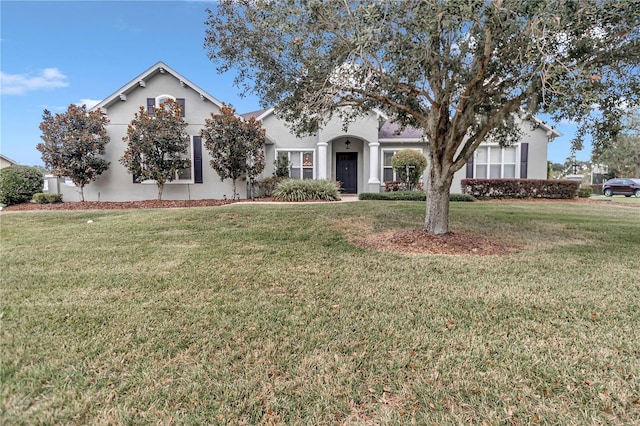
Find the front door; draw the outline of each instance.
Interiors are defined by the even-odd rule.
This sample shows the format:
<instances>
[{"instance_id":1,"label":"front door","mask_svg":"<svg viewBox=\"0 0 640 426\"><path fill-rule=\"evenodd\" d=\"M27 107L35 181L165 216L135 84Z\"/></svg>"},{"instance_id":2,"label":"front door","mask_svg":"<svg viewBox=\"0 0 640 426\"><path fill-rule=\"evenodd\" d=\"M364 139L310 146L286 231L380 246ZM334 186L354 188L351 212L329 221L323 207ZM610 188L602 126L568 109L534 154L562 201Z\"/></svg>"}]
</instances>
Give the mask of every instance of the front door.
<instances>
[{"instance_id":1,"label":"front door","mask_svg":"<svg viewBox=\"0 0 640 426\"><path fill-rule=\"evenodd\" d=\"M341 152L336 154L336 180L341 182L342 192L349 194L357 194L358 190L357 185L357 152Z\"/></svg>"}]
</instances>

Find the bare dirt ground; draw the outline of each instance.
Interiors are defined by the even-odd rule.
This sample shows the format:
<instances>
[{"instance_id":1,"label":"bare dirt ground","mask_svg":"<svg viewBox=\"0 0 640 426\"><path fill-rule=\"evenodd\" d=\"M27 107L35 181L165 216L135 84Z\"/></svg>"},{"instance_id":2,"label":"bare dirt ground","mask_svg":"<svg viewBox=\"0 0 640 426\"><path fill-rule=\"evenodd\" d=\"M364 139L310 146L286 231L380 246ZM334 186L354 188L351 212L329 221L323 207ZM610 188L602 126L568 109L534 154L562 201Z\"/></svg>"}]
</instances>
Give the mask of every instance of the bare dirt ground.
<instances>
[{"instance_id":1,"label":"bare dirt ground","mask_svg":"<svg viewBox=\"0 0 640 426\"><path fill-rule=\"evenodd\" d=\"M353 239L354 243L366 248L381 251L389 251L410 254L480 255L505 255L521 249L521 247L503 245L494 241L471 235L453 232L445 235L433 236L425 233L419 229L402 229L367 235ZM67 202L56 204L38 204L28 203L6 207L4 211L53 210L101 210L122 209L175 208L213 206L220 206L233 203L227 200L203 200L180 201L172 200L152 200L129 202ZM581 199L571 201L577 203L584 203L615 204L610 201L597 201ZM261 203L274 201L270 199L261 199L256 201L241 201L246 203L257 202ZM553 200L531 200L531 202L557 202ZM640 207L640 204L622 204L626 206ZM498 200L489 202L504 202Z\"/></svg>"}]
</instances>

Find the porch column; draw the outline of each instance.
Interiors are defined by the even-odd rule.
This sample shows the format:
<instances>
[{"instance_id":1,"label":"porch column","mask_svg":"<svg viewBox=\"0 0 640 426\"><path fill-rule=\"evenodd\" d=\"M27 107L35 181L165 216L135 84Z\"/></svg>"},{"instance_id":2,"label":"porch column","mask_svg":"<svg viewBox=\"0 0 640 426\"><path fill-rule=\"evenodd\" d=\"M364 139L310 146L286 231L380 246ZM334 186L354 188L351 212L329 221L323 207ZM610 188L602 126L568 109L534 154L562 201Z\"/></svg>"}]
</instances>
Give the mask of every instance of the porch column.
<instances>
[{"instance_id":1,"label":"porch column","mask_svg":"<svg viewBox=\"0 0 640 426\"><path fill-rule=\"evenodd\" d=\"M327 179L327 152L328 142L317 142L317 174L316 179Z\"/></svg>"},{"instance_id":2,"label":"porch column","mask_svg":"<svg viewBox=\"0 0 640 426\"><path fill-rule=\"evenodd\" d=\"M369 175L368 184L370 192L380 192L379 164L379 149L380 143L376 141L368 143L369 151Z\"/></svg>"},{"instance_id":3,"label":"porch column","mask_svg":"<svg viewBox=\"0 0 640 426\"><path fill-rule=\"evenodd\" d=\"M369 184L376 184L380 185L380 177L377 175L380 171L380 157L378 151L378 147L380 146L380 142L369 142Z\"/></svg>"}]
</instances>

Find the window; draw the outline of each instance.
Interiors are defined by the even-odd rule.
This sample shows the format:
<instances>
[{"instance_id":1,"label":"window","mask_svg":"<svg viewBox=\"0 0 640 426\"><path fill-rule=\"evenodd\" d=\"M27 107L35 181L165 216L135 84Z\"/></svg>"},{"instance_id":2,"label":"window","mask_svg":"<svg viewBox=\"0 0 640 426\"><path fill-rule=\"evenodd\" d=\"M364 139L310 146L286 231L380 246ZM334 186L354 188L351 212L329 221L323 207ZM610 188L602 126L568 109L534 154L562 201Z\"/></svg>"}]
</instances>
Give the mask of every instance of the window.
<instances>
[{"instance_id":1,"label":"window","mask_svg":"<svg viewBox=\"0 0 640 426\"><path fill-rule=\"evenodd\" d=\"M289 177L296 179L314 179L314 151L281 151L277 153L277 157L286 155L290 164L289 171Z\"/></svg>"},{"instance_id":2,"label":"window","mask_svg":"<svg viewBox=\"0 0 640 426\"><path fill-rule=\"evenodd\" d=\"M151 116L153 113L153 107L157 107L162 105L167 99L172 99L177 101L181 109L181 117L185 117L185 98L176 98L170 95L164 94L154 98L147 98L147 110Z\"/></svg>"},{"instance_id":3,"label":"window","mask_svg":"<svg viewBox=\"0 0 640 426\"><path fill-rule=\"evenodd\" d=\"M516 178L516 147L484 146L480 146L475 153L475 178Z\"/></svg>"},{"instance_id":4,"label":"window","mask_svg":"<svg viewBox=\"0 0 640 426\"><path fill-rule=\"evenodd\" d=\"M395 156L396 151L383 151L383 159L382 163L383 169L383 182L388 181L393 181L397 180L397 177L395 171L392 166L392 158L394 154Z\"/></svg>"}]
</instances>

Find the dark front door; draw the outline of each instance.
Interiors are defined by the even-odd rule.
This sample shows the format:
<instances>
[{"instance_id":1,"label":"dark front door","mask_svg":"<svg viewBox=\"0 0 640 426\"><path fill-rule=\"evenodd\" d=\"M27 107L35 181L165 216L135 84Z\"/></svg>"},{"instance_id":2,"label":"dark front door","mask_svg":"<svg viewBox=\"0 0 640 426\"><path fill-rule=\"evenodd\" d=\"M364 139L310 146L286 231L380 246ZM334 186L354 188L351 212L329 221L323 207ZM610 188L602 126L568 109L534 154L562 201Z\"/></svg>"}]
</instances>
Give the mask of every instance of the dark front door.
<instances>
[{"instance_id":1,"label":"dark front door","mask_svg":"<svg viewBox=\"0 0 640 426\"><path fill-rule=\"evenodd\" d=\"M341 182L342 190L343 193L351 194L355 194L358 192L357 183L357 152L350 152L346 153L340 152L342 153L336 153L336 180Z\"/></svg>"}]
</instances>

